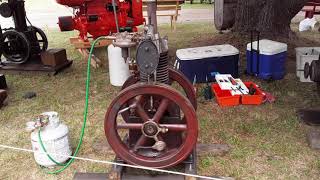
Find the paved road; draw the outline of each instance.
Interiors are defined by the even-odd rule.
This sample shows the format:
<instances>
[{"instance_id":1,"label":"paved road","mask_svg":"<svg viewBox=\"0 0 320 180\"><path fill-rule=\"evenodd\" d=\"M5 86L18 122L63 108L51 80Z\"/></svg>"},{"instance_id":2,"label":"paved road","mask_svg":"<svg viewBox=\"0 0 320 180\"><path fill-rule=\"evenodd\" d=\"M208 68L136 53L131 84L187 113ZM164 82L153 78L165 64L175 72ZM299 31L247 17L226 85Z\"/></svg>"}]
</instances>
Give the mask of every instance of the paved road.
<instances>
[{"instance_id":1,"label":"paved road","mask_svg":"<svg viewBox=\"0 0 320 180\"><path fill-rule=\"evenodd\" d=\"M72 15L72 9L64 6L59 5L53 1L43 0L48 2L47 6L35 7L31 7L26 4L26 9L28 18L29 18L33 25L40 27L58 28L57 23L59 16L65 16ZM182 22L205 21L213 21L213 7L209 9L182 9L178 18L178 22ZM10 17L7 19L0 17L0 23L2 27L8 27L13 25ZM170 22L170 17L159 17L157 22L161 24Z\"/></svg>"},{"instance_id":2,"label":"paved road","mask_svg":"<svg viewBox=\"0 0 320 180\"><path fill-rule=\"evenodd\" d=\"M53 0L27 0L26 3L26 7L27 15L33 25L43 28L44 27L54 28L58 28L57 22L59 16L65 16L72 15L72 9L58 4ZM178 19L178 23L188 22L205 21L213 21L214 11L213 12L213 5L212 8L206 9L181 9L180 15ZM3 28L12 26L13 24L11 18L7 19L0 17L0 23ZM166 23L170 23L169 17L158 17L158 24ZM293 22L297 22L301 21L304 17L304 13L299 13L293 20ZM318 16L319 21L320 21L320 17Z\"/></svg>"}]
</instances>

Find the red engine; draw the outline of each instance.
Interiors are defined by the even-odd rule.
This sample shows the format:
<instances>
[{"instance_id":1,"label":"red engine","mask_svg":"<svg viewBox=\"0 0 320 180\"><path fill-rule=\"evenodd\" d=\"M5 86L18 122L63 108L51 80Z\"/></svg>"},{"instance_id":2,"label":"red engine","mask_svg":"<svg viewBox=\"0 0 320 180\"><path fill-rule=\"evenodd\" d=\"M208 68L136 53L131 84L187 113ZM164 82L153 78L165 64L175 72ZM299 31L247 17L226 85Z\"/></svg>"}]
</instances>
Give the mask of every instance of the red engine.
<instances>
[{"instance_id":1,"label":"red engine","mask_svg":"<svg viewBox=\"0 0 320 180\"><path fill-rule=\"evenodd\" d=\"M136 26L143 24L144 20L142 12L142 0L114 0L115 3L113 7L112 0L56 0L57 3L71 7L74 9L74 16L67 16L59 17L59 26L62 31L69 31L76 30L80 31L79 36L84 40L88 40L87 33L91 34L95 38L100 37L98 36L108 35L113 32L117 32L116 21L114 14L114 6L116 10L116 16L118 24L120 31L137 31Z\"/></svg>"}]
</instances>

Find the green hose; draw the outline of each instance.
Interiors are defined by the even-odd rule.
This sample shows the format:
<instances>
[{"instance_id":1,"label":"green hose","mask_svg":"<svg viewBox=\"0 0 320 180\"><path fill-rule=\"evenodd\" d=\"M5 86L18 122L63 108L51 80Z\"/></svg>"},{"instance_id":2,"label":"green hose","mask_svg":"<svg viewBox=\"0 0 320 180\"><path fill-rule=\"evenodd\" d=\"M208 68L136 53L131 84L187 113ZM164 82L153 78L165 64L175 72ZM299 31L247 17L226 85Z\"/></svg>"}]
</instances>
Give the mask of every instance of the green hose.
<instances>
[{"instance_id":1,"label":"green hose","mask_svg":"<svg viewBox=\"0 0 320 180\"><path fill-rule=\"evenodd\" d=\"M38 131L38 138L42 149L46 154L47 152L47 157L53 162L57 165L62 166L67 165L65 164L60 163L55 160L48 154L46 149L44 145L42 140L40 130L41 132L41 126Z\"/></svg>"},{"instance_id":2,"label":"green hose","mask_svg":"<svg viewBox=\"0 0 320 180\"><path fill-rule=\"evenodd\" d=\"M90 83L91 72L90 71L91 63L91 59L95 44L100 40L105 38L107 37L100 37L96 39L91 46L88 59L87 70L86 87L85 106L84 112L83 123L82 127L79 141L75 151L73 155L73 157L76 157L79 151L82 144L85 130L86 126L88 110L89 93ZM50 160L58 165L62 166L64 166L59 169L54 171L46 171L46 173L51 174L57 174L62 172L67 168L73 163L75 159L73 158L70 159L67 163L63 164L59 163L52 158L48 153L47 155ZM46 149L43 144L41 137L41 129L39 129L38 134L39 141L43 151L47 153Z\"/></svg>"}]
</instances>

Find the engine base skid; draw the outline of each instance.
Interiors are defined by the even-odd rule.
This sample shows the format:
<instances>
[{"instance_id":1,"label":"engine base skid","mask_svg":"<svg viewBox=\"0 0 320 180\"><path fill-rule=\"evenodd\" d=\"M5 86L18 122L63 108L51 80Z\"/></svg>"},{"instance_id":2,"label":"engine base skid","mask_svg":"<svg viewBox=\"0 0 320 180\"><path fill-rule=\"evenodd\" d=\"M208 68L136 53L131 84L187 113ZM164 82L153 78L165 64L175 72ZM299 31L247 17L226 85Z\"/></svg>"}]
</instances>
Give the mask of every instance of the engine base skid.
<instances>
[{"instance_id":1,"label":"engine base skid","mask_svg":"<svg viewBox=\"0 0 320 180\"><path fill-rule=\"evenodd\" d=\"M61 71L71 66L73 62L72 60L68 60L62 64L59 65L54 67L52 66L47 66L42 63L40 56L36 56L32 58L31 58L26 62L23 64L9 64L11 63L4 64L0 64L0 72L11 72L30 71L34 71L47 73L51 75L55 75L59 73Z\"/></svg>"}]
</instances>

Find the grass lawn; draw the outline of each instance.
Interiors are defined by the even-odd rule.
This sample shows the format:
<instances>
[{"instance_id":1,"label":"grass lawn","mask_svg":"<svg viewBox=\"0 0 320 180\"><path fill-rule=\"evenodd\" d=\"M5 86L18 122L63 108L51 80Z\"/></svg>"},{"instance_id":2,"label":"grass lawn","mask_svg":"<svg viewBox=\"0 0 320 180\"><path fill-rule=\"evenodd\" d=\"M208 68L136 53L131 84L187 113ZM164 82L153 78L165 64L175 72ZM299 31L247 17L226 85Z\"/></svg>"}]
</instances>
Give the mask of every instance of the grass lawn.
<instances>
[{"instance_id":1,"label":"grass lawn","mask_svg":"<svg viewBox=\"0 0 320 180\"><path fill-rule=\"evenodd\" d=\"M200 126L200 135L198 141L202 143L225 143L230 145L232 149L227 155L219 156L207 155L199 158L198 166L199 174L204 175L212 175L230 176L240 179L318 179L320 175L320 153L309 148L307 144L305 127L299 123L296 114L298 108L320 106L320 98L315 92L316 86L312 84L301 84L295 76L295 56L294 47L299 46L320 46L320 40L318 34L308 33L298 33L294 38L286 39L273 39L287 42L289 46L289 54L287 62L288 73L283 80L270 83L242 75L241 79L255 81L266 91L272 93L278 100L273 104L266 104L259 106L243 106L228 108L220 108L214 101L205 101L202 97L198 97L198 118ZM69 43L69 37L75 36L77 32L61 33L57 30L47 29L46 32L50 42L50 47L62 47L67 49L69 58L74 60L72 67L53 77L39 73L6 74L9 90L8 105L0 110L0 144L30 149L30 133L25 131L25 123L40 113L53 110L59 112L62 120L70 129L70 135L72 147L76 146L80 132L82 120L85 90L86 63ZM89 118L82 148L79 153L79 157L84 157L103 160L112 160L115 155L95 150L92 146L97 143L106 141L103 126L105 113L108 106L120 89L110 86L107 69L101 68L92 70ZM4 149L0 149L0 179L72 179L74 172L107 172L110 166L102 164L77 161L63 173L55 176L46 174L36 165L32 154ZM163 36L167 34L169 38L170 54L174 59L175 49L180 48L229 43L234 45L241 50L241 67L243 71L245 63L244 52L248 37L229 34L218 34L211 23L194 23L190 24L179 24L176 33L172 33L168 25L159 26ZM23 94L28 91L35 91L38 95L34 99L26 100L22 98ZM293 25L296 31L297 25Z\"/></svg>"}]
</instances>

